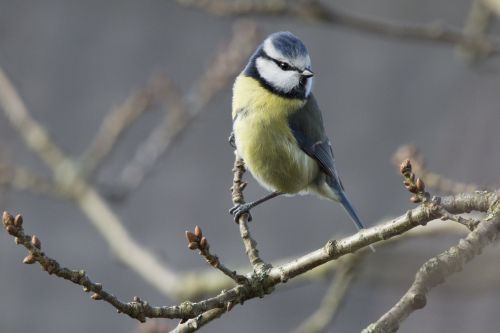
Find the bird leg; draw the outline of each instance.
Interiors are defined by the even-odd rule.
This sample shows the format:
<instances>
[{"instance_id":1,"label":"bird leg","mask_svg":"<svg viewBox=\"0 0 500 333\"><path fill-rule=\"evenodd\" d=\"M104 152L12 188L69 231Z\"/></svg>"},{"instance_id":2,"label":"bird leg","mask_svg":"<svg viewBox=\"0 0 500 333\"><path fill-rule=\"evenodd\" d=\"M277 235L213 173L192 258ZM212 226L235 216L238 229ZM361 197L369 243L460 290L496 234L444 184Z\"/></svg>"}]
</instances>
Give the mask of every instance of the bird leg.
<instances>
[{"instance_id":1,"label":"bird leg","mask_svg":"<svg viewBox=\"0 0 500 333\"><path fill-rule=\"evenodd\" d=\"M233 215L234 219L235 222L238 223L239 217L243 214L247 213L249 215L248 220L248 221L252 221L252 217L250 213L250 209L254 208L256 206L269 200L282 194L284 193L276 191L275 191L259 199L252 202L242 204L238 204L231 208L229 211L230 214Z\"/></svg>"}]
</instances>

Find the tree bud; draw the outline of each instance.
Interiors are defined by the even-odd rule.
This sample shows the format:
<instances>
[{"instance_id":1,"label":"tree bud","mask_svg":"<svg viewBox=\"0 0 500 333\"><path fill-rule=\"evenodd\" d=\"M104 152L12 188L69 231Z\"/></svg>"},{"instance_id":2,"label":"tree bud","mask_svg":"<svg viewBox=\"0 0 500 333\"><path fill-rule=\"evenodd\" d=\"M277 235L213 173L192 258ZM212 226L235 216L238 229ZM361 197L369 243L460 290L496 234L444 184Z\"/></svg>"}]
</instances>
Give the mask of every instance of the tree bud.
<instances>
[{"instance_id":1,"label":"tree bud","mask_svg":"<svg viewBox=\"0 0 500 333\"><path fill-rule=\"evenodd\" d=\"M196 226L194 232L195 235L200 238L203 236L202 233L202 231L200 227L198 226Z\"/></svg>"},{"instance_id":2,"label":"tree bud","mask_svg":"<svg viewBox=\"0 0 500 333\"><path fill-rule=\"evenodd\" d=\"M31 239L31 241L32 245L39 249L41 249L41 242L37 236L35 235L33 235Z\"/></svg>"},{"instance_id":3,"label":"tree bud","mask_svg":"<svg viewBox=\"0 0 500 333\"><path fill-rule=\"evenodd\" d=\"M31 254L30 254L24 258L23 261L24 264L32 264L36 262L35 257Z\"/></svg>"},{"instance_id":4,"label":"tree bud","mask_svg":"<svg viewBox=\"0 0 500 333\"><path fill-rule=\"evenodd\" d=\"M21 214L17 214L15 218L14 219L13 224L17 227L18 227L22 226L23 222L23 218Z\"/></svg>"}]
</instances>

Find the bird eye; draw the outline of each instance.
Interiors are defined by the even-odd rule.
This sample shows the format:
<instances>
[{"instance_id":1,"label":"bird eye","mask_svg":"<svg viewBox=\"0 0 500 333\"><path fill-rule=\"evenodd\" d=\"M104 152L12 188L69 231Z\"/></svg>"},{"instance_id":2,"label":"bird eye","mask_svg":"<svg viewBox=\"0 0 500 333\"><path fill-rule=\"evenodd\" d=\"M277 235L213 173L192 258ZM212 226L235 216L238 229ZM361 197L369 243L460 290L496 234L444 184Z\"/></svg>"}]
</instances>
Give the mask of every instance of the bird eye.
<instances>
[{"instance_id":1,"label":"bird eye","mask_svg":"<svg viewBox=\"0 0 500 333\"><path fill-rule=\"evenodd\" d=\"M286 70L290 70L293 68L290 65L284 62L278 62L278 66L283 70L288 71Z\"/></svg>"}]
</instances>

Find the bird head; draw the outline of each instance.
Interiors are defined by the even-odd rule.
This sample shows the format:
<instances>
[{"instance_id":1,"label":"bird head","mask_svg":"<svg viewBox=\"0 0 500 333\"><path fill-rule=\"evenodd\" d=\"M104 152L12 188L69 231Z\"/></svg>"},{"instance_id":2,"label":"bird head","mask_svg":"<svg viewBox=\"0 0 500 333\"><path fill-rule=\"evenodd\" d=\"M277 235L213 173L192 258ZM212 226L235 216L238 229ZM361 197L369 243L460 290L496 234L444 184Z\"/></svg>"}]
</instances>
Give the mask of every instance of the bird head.
<instances>
[{"instance_id":1,"label":"bird head","mask_svg":"<svg viewBox=\"0 0 500 333\"><path fill-rule=\"evenodd\" d=\"M251 76L260 81L263 86L273 92L285 97L293 98L306 99L311 94L313 73L311 70L311 61L307 49L300 39L289 32L276 32L267 37L264 41L257 49L250 59L244 71L246 75Z\"/></svg>"}]
</instances>

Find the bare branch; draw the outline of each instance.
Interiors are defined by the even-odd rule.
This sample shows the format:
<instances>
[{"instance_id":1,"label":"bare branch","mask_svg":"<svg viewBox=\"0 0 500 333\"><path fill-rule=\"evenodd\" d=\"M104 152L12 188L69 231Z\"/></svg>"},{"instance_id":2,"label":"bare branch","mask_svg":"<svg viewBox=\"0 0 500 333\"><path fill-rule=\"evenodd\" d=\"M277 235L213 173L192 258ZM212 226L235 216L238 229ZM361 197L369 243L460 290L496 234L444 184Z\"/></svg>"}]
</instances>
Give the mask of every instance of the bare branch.
<instances>
[{"instance_id":1,"label":"bare branch","mask_svg":"<svg viewBox=\"0 0 500 333\"><path fill-rule=\"evenodd\" d=\"M0 105L13 126L24 140L27 146L41 158L53 173L53 180L55 184L65 195L76 203L89 220L106 240L118 259L167 296L175 297L178 292L178 275L155 256L137 244L130 236L119 219L97 192L80 175L72 160L67 157L51 139L46 131L29 113L10 81L0 67Z\"/></svg>"},{"instance_id":2,"label":"bare branch","mask_svg":"<svg viewBox=\"0 0 500 333\"><path fill-rule=\"evenodd\" d=\"M125 303L121 301L116 297L105 290L101 284L92 282L84 270L72 270L61 266L56 260L49 257L41 250L41 242L37 236L24 234L23 219L21 215L14 217L5 211L2 216L2 221L5 231L15 238L15 242L25 247L30 253L24 258L23 263L28 264L38 263L49 275L53 275L64 279L70 281L83 287L84 291L93 293L91 297L94 300L102 300L115 307L118 313L123 313L142 322L149 318L191 319L196 318L188 324L186 329L191 329L204 324L207 318L215 319L214 312L209 310L221 308L225 310L226 299L234 297L234 294L241 292L238 287L234 288L235 292L222 292L217 298L210 298L197 303L185 302L177 306L167 306L157 307L149 305L146 301L142 300L138 297L134 297L133 301ZM212 314L210 316L206 315L205 319L202 318L205 312Z\"/></svg>"},{"instance_id":3,"label":"bare branch","mask_svg":"<svg viewBox=\"0 0 500 333\"><path fill-rule=\"evenodd\" d=\"M477 192L475 193L466 193L434 199L431 204L422 205L393 220L377 226L362 230L352 236L346 237L340 240L331 240L323 247L300 257L293 261L271 269L268 274L270 279L273 283L285 282L292 278L324 263L338 258L349 253L353 253L373 243L391 238L401 234L420 225L424 225L433 220L440 217L440 209L442 208L452 214L459 214L471 212L473 210L485 212L498 200L498 192Z\"/></svg>"},{"instance_id":4,"label":"bare branch","mask_svg":"<svg viewBox=\"0 0 500 333\"><path fill-rule=\"evenodd\" d=\"M471 231L473 231L477 226L480 222L480 220L470 218L466 218L462 217L462 216L449 214L449 213L442 209L441 212L442 215L441 220L445 221L446 220L451 220L456 222L465 226Z\"/></svg>"},{"instance_id":5,"label":"bare branch","mask_svg":"<svg viewBox=\"0 0 500 333\"><path fill-rule=\"evenodd\" d=\"M152 306L138 297L134 297L133 301L125 303L121 301L116 297L103 289L102 284L92 282L84 270L73 270L63 267L54 259L47 256L41 249L41 242L36 235L28 235L24 233L23 218L20 214L15 217L5 211L2 216L2 223L7 233L14 237L16 243L25 247L30 253L24 258L23 263L28 264L38 263L47 274L56 276L82 286L84 291L93 293L91 297L94 300L102 300L115 307L118 313L123 313L144 323L147 318L159 318L182 319L187 321L184 325L180 325L178 332L192 332L212 320L218 317L227 310L231 310L225 304L225 299L232 296L231 293L222 293L216 298L210 298L197 303L185 302L177 306L166 306L158 307Z\"/></svg>"},{"instance_id":6,"label":"bare branch","mask_svg":"<svg viewBox=\"0 0 500 333\"><path fill-rule=\"evenodd\" d=\"M153 129L146 140L137 148L131 161L124 166L115 185L115 189L111 193L110 198L117 200L121 200L130 192L138 187L146 176L153 168L161 156L168 151L178 136L188 127L190 123L195 117L190 117L183 98L179 90L172 84L171 91L168 97L168 109L164 116L160 121L158 126Z\"/></svg>"},{"instance_id":7,"label":"bare branch","mask_svg":"<svg viewBox=\"0 0 500 333\"><path fill-rule=\"evenodd\" d=\"M257 271L268 265L260 257L257 247L257 243L251 236L248 226L249 214L243 214L238 221L241 238L242 238L246 253L254 270ZM236 151L235 153L236 157L232 171L233 171L233 184L231 188L232 198L233 205L244 204L243 189L246 187L247 183L241 180L245 172L245 166L243 160L237 156Z\"/></svg>"},{"instance_id":8,"label":"bare branch","mask_svg":"<svg viewBox=\"0 0 500 333\"><path fill-rule=\"evenodd\" d=\"M181 299L205 296L217 291L230 288L234 286L233 280L221 278L219 272L212 270L205 270L201 271L187 272L181 274L180 280L190 288L179 295ZM380 244L380 245L387 246L397 242L403 241L406 237L424 237L444 235L462 235L466 233L465 228L458 227L458 223L437 223L421 228L416 228L411 230L400 237L393 238ZM343 257L327 263L296 277L287 283L286 288L303 284L326 279L333 273L344 266ZM280 259L273 263L273 266L280 266L294 259L290 257ZM394 255L406 257L409 253L399 252ZM383 224L391 221L394 219L385 219L376 224ZM236 268L237 271L243 271L247 269L246 265Z\"/></svg>"},{"instance_id":9,"label":"bare branch","mask_svg":"<svg viewBox=\"0 0 500 333\"><path fill-rule=\"evenodd\" d=\"M198 1L194 0L176 0L180 4L205 10L218 15L249 15L256 14L263 15L295 17L307 21L336 25L356 31L393 38L414 41L439 43L441 44L460 45L477 50L484 54L496 54L500 52L500 40L492 37L488 38L472 34L465 33L459 30L435 24L425 25L410 25L399 23L393 23L346 13L329 7L316 0L253 0L239 1L217 0Z\"/></svg>"},{"instance_id":10,"label":"bare branch","mask_svg":"<svg viewBox=\"0 0 500 333\"><path fill-rule=\"evenodd\" d=\"M197 331L199 329L213 320L218 318L227 311L226 308L216 308L208 311L196 317L179 324L174 330L170 331L170 333L189 333Z\"/></svg>"},{"instance_id":11,"label":"bare branch","mask_svg":"<svg viewBox=\"0 0 500 333\"><path fill-rule=\"evenodd\" d=\"M132 302L124 303L112 295L102 290L98 284L92 284L84 272L61 269L58 263L47 257L40 250L41 246L40 241L32 236L24 235L21 216L14 218L6 213L3 217L4 228L11 235L17 238L17 242L26 247L31 253L25 259L25 263L39 262L43 267L47 267L47 271L89 288L94 294L93 299L103 299L119 310L134 318L142 321L146 318L171 318L190 319L214 309L225 309L219 311L209 312L214 315L203 319L209 321L234 305L256 297L261 297L273 291L275 285L286 282L290 279L329 261L337 259L347 254L352 253L375 242L388 239L405 232L419 225L423 225L437 217L432 205L426 204L413 209L403 216L382 225L363 230L351 236L338 240L330 240L324 247L300 257L292 261L273 268L265 267L259 271L251 273L248 277L250 283L236 286L228 290L224 290L217 296L205 299L199 302L184 302L177 306L154 307L137 297ZM498 213L499 192L478 192L471 194L463 194L441 198L439 207L445 209L452 214L459 214L475 210L484 212L492 208ZM482 230L480 224L476 230Z\"/></svg>"},{"instance_id":12,"label":"bare branch","mask_svg":"<svg viewBox=\"0 0 500 333\"><path fill-rule=\"evenodd\" d=\"M91 297L94 300L102 300L110 304L117 309L118 312L126 314L135 319L144 322L146 317L156 317L163 313L161 316L167 318L182 318L182 311L178 306L169 308L165 307L161 308L151 306L136 296L132 302L125 303L119 300L115 296L104 290L101 284L92 282L84 270L72 270L61 266L56 260L49 257L41 250L41 242L36 235L31 236L24 233L23 223L23 219L21 215L14 217L5 211L2 217L2 221L5 229L11 236L15 237L15 242L25 247L30 253L24 258L23 263L28 264L33 264L37 262L47 274L56 276L82 286L84 291L93 293Z\"/></svg>"},{"instance_id":13,"label":"bare branch","mask_svg":"<svg viewBox=\"0 0 500 333\"><path fill-rule=\"evenodd\" d=\"M224 265L220 262L219 257L209 252L210 246L207 239L203 234L200 227L196 225L194 233L187 231L185 232L188 243L188 249L194 250L198 249L200 255L204 257L208 264L217 269L237 283L240 284L248 283L248 279L241 275L237 274L237 272L229 269Z\"/></svg>"},{"instance_id":14,"label":"bare branch","mask_svg":"<svg viewBox=\"0 0 500 333\"><path fill-rule=\"evenodd\" d=\"M444 282L447 277L462 270L464 265L482 252L483 248L492 243L496 240L500 227L500 203L497 199L492 205L489 215L478 226L474 231L470 233L455 246L433 258L427 261L419 270L416 275L414 283L402 298L386 313L376 322L368 327L364 332L369 333L383 332L384 333L394 332L398 330L401 323L412 313L416 310L423 308L426 304L426 296L429 291L436 286Z\"/></svg>"},{"instance_id":15,"label":"bare branch","mask_svg":"<svg viewBox=\"0 0 500 333\"><path fill-rule=\"evenodd\" d=\"M137 118L141 116L150 106L159 90L168 91L169 83L165 78L155 78L150 85L143 89L134 92L125 100L123 104L113 109L104 119L93 141L83 154L80 163L80 169L85 178L89 178L103 161L111 152L118 140L127 128L133 124Z\"/></svg>"}]
</instances>

